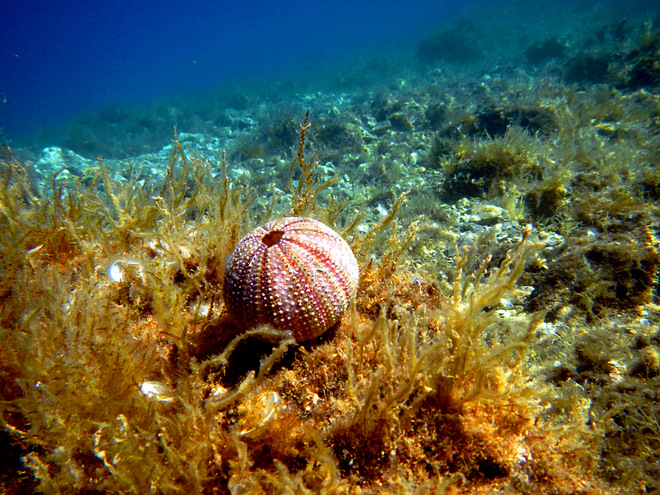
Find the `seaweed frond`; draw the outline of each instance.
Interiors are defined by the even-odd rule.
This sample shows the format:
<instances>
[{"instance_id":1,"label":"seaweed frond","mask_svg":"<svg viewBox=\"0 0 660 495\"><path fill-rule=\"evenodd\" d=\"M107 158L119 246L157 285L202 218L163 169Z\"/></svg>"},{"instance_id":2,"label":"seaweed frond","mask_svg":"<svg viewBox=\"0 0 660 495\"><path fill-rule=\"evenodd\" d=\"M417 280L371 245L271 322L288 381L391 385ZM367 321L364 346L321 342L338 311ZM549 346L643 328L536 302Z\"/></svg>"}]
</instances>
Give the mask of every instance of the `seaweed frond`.
<instances>
[{"instance_id":1,"label":"seaweed frond","mask_svg":"<svg viewBox=\"0 0 660 495\"><path fill-rule=\"evenodd\" d=\"M306 131L312 125L308 123L309 111L308 109L300 126L299 135L299 142L297 152L289 171L289 186L292 197L291 201L290 216L307 216L317 208L316 202L319 194L324 190L337 183L339 179L336 175L323 183L319 183L316 178L314 172L318 164L316 160L317 151L307 160L304 155L304 150L306 139ZM330 211L329 216L331 218L338 216L335 210L342 208L343 203L333 204L334 210ZM300 167L300 176L296 183L294 180L294 171Z\"/></svg>"}]
</instances>

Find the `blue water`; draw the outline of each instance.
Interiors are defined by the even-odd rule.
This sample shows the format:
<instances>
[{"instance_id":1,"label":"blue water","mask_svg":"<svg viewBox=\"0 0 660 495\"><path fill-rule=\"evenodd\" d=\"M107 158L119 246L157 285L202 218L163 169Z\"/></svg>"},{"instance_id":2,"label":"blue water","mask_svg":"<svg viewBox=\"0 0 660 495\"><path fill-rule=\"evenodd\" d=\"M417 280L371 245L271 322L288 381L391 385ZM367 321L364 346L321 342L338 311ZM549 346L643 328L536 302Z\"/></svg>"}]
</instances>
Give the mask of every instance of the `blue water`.
<instances>
[{"instance_id":1,"label":"blue water","mask_svg":"<svg viewBox=\"0 0 660 495\"><path fill-rule=\"evenodd\" d=\"M412 54L420 38L434 27L477 5L479 1L387 0L374 1L358 0L314 0L237 2L206 0L186 3L169 0L141 0L104 2L21 0L2 7L0 19L0 127L4 128L4 139L20 138L42 128L58 125L82 113L120 104L146 104L155 99L196 92L227 81L256 76L295 75L297 71L321 69L326 65L346 63L362 55L409 49Z\"/></svg>"}]
</instances>

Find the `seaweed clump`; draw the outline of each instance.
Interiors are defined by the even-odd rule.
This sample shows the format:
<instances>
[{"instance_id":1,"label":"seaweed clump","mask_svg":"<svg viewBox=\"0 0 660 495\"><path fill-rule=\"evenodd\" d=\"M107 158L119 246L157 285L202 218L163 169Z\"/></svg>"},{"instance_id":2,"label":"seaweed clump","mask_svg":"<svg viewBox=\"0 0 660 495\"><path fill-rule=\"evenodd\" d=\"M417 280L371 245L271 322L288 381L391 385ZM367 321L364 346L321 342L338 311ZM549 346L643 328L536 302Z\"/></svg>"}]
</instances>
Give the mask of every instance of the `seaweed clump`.
<instances>
[{"instance_id":1,"label":"seaweed clump","mask_svg":"<svg viewBox=\"0 0 660 495\"><path fill-rule=\"evenodd\" d=\"M631 89L650 88L656 88L660 87L660 67L658 63L660 56L660 30L654 33L648 32L643 35L637 47L628 54L625 58L625 62L621 71L624 79L624 86Z\"/></svg>"},{"instance_id":2,"label":"seaweed clump","mask_svg":"<svg viewBox=\"0 0 660 495\"><path fill-rule=\"evenodd\" d=\"M501 300L525 295L517 286L527 263L544 247L532 240L529 227L497 267L471 250L456 253L457 270L451 294L445 294L424 276L415 283L405 255L417 231L414 223L403 236L395 219L406 195L401 196L388 215L366 232L357 233L358 216L344 229L362 263L360 289L354 305L333 334L297 348L288 334L263 326L237 336L220 299L225 259L254 217L276 215L276 199L263 214L256 209L253 192L229 181L225 163L214 177L209 163L174 141L164 183L155 185L137 173L120 183L100 160L92 183L52 181L51 194L31 188L24 165L14 161L4 164L2 187L2 288L0 371L3 381L0 422L20 452L24 479L30 475L41 492L169 493L185 490L197 493L251 493L293 491L323 493L358 493L364 490L473 492L484 486L508 486L525 493L531 486L552 489L556 493L597 493L601 484L589 470L595 459L582 446L596 442L599 432L587 426L579 403L559 406L558 397L530 378L534 360L527 359L542 316L503 317L497 309ZM299 146L291 171L300 167L298 179L291 178L291 211L340 221L341 203L322 204L318 194L326 186L314 177L315 160L304 157L306 119L299 132ZM251 367L237 371L235 355L248 346L259 355ZM266 338L270 345L252 346L254 337ZM372 253L377 245L389 246L377 258Z\"/></svg>"},{"instance_id":3,"label":"seaweed clump","mask_svg":"<svg viewBox=\"0 0 660 495\"><path fill-rule=\"evenodd\" d=\"M547 271L541 274L535 285L537 289L528 301L528 309L548 308L554 317L566 306L581 312L590 320L615 311L635 309L653 301L660 265L660 254L657 249L656 234L652 226L657 223L655 210L641 207L640 200L623 193L618 194L590 196L575 202L576 216L582 223L582 228L575 228L565 243L555 249Z\"/></svg>"},{"instance_id":4,"label":"seaweed clump","mask_svg":"<svg viewBox=\"0 0 660 495\"><path fill-rule=\"evenodd\" d=\"M447 201L455 201L464 197L474 197L502 195L507 187L523 180L529 181L542 179L542 171L535 159L535 150L539 146L534 146L533 139L519 128L514 128L501 137L492 139L447 141L443 149L436 144L436 152L447 153L438 159L443 163L446 174L446 178L442 185L442 198Z\"/></svg>"}]
</instances>

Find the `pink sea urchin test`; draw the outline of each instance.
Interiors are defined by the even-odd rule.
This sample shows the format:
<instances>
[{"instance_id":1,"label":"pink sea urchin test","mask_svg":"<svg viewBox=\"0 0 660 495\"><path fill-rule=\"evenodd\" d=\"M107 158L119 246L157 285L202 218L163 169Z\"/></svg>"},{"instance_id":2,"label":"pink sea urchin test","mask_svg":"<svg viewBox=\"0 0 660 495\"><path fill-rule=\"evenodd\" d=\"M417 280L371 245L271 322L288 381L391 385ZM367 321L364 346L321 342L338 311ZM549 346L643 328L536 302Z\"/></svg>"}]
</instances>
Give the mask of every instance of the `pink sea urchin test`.
<instances>
[{"instance_id":1,"label":"pink sea urchin test","mask_svg":"<svg viewBox=\"0 0 660 495\"><path fill-rule=\"evenodd\" d=\"M228 263L224 284L224 298L227 309L238 323L248 328L263 324L270 324L279 330L290 330L297 341L305 341L318 336L337 323L345 312L357 288L359 273L357 262L351 248L341 236L319 221L305 218L289 217L269 222L254 230L241 240L233 252Z\"/></svg>"}]
</instances>

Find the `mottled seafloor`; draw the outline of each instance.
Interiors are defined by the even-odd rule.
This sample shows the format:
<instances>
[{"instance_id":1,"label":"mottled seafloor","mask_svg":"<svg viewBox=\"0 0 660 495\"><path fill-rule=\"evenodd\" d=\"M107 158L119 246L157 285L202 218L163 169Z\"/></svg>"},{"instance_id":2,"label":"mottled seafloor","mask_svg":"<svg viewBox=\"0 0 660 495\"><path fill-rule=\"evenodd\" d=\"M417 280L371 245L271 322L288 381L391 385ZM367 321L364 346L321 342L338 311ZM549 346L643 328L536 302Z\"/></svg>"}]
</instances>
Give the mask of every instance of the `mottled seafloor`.
<instances>
[{"instance_id":1,"label":"mottled seafloor","mask_svg":"<svg viewBox=\"0 0 660 495\"><path fill-rule=\"evenodd\" d=\"M603 8L543 13L541 5L518 10L509 3L495 12L476 13L425 37L407 59L397 57L362 60L339 74L307 81L277 80L266 89L258 82L222 88L199 97L162 102L146 108L117 108L86 116L62 128L42 133L39 142L50 146L15 148L10 154L29 164L30 180L47 194L53 184L93 182L98 155L119 184L139 173L143 184L161 183L172 154L174 132L186 153L208 159L212 173L219 174L224 155L230 181L248 186L256 192L255 211L285 213L292 161L297 151L301 121L310 111L305 152L319 162L314 172L320 183L335 177L339 180L320 194L320 204L345 201L336 225L345 227L360 210L363 215L353 233L358 236L385 218L399 196L406 195L396 217L404 238L412 224L415 235L402 258L411 291L423 286L449 294L457 271L457 253L467 246L478 260L492 254L496 260L519 239L525 225L532 224L535 238L544 243L539 263L529 268L517 283L525 294L505 298L496 309L504 319L544 313L530 349L536 380L567 395L565 399L579 405L581 428L597 424L596 440L584 446L597 459L590 473L599 485L576 487L581 493L658 493L660 474L660 338L658 212L660 196L660 14ZM39 467L24 460L31 447L12 434L19 423L5 413L2 443L11 446L0 471L0 484L9 492L31 492ZM445 490L502 490L496 493L535 493L533 484L507 480L507 470L477 469L474 480L455 480L448 471ZM370 254L376 261L389 247L376 245ZM565 487L545 488L550 493L570 493ZM2 397L17 399L7 385ZM14 380L9 366L2 380ZM537 28L529 31L529 19L536 19ZM340 475L351 477L350 465ZM39 489L56 493L43 483ZM365 490L377 490L365 481ZM261 218L246 222L254 227Z\"/></svg>"}]
</instances>

